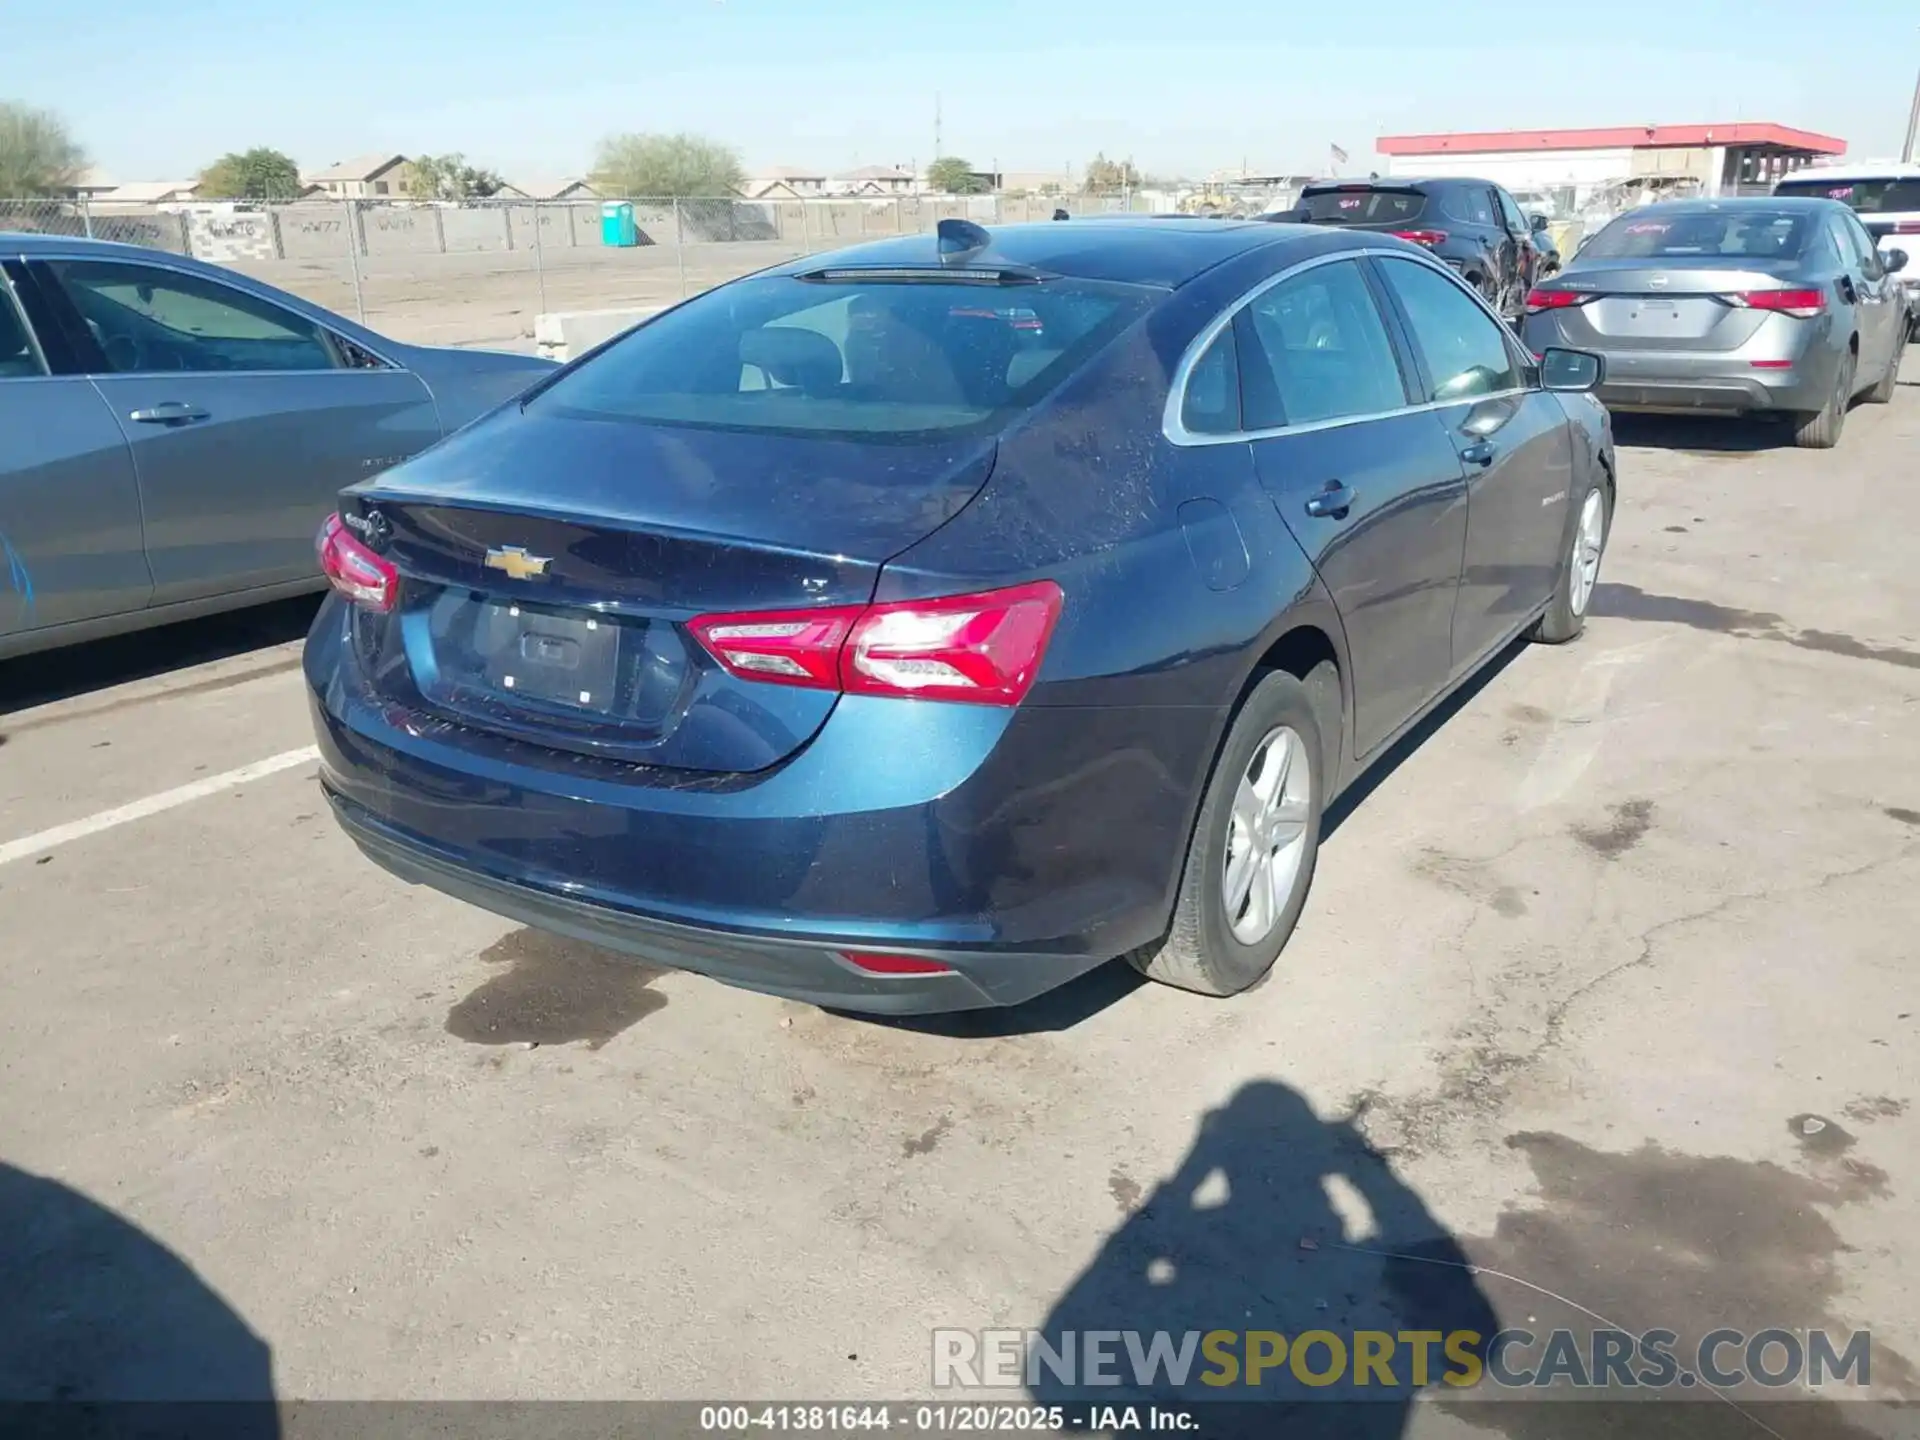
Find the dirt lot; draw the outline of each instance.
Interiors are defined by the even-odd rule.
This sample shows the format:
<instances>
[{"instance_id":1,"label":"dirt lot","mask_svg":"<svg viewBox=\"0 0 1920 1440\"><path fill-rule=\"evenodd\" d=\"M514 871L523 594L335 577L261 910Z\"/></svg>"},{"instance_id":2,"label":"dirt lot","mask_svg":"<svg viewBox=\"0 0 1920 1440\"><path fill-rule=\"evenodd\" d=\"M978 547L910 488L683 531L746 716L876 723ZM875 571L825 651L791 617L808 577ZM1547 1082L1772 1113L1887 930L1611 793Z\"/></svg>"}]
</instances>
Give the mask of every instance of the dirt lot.
<instances>
[{"instance_id":1,"label":"dirt lot","mask_svg":"<svg viewBox=\"0 0 1920 1440\"><path fill-rule=\"evenodd\" d=\"M544 252L537 272L533 251L472 254L361 257L361 288L367 325L394 338L415 343L532 350L534 315L546 311L662 305L752 271L798 257L803 249L776 243L742 242L624 249L563 249ZM233 268L352 318L358 315L352 268L345 257L336 262L286 260L240 263Z\"/></svg>"},{"instance_id":2,"label":"dirt lot","mask_svg":"<svg viewBox=\"0 0 1920 1440\"><path fill-rule=\"evenodd\" d=\"M1837 453L1760 448L1716 425L1623 426L1621 512L1588 635L1566 649L1521 648L1403 750L1337 821L1302 928L1270 984L1229 1004L1142 985L1113 967L1023 1010L910 1026L846 1018L608 959L384 877L333 829L311 775L295 606L0 668L0 1067L0 1393L195 1393L313 1397L895 1397L928 1393L931 1326L1348 1328L1486 1319L1529 1326L1872 1328L1874 1382L1911 1391L1920 1342L1917 920L1920 916L1919 388L1856 413ZM1365 1435L1501 1433L1523 1440L1602 1434L1589 1406L1450 1414L1444 1403L1380 1408ZM1823 1400L1809 1409L1694 1407L1732 1435L1892 1433L1888 1416ZM52 1192L61 1221L29 1230L18 1215ZM663 279L635 256L634 289Z\"/></svg>"}]
</instances>

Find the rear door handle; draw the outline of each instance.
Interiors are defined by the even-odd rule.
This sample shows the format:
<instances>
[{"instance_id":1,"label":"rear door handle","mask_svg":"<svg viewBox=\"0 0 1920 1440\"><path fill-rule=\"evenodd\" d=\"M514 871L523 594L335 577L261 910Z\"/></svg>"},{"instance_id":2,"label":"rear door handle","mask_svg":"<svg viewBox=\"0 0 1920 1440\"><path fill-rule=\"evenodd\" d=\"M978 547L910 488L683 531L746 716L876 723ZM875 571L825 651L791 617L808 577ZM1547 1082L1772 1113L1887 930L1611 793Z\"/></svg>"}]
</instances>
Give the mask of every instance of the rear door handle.
<instances>
[{"instance_id":1,"label":"rear door handle","mask_svg":"<svg viewBox=\"0 0 1920 1440\"><path fill-rule=\"evenodd\" d=\"M1497 454L1497 448L1489 441L1480 441L1465 447L1460 452L1460 458L1464 463L1482 468L1491 465Z\"/></svg>"},{"instance_id":2,"label":"rear door handle","mask_svg":"<svg viewBox=\"0 0 1920 1440\"><path fill-rule=\"evenodd\" d=\"M1321 490L1306 501L1305 508L1308 515L1317 518L1344 519L1357 499L1356 491L1336 480L1329 480Z\"/></svg>"},{"instance_id":3,"label":"rear door handle","mask_svg":"<svg viewBox=\"0 0 1920 1440\"><path fill-rule=\"evenodd\" d=\"M209 418L209 411L187 402L168 401L130 412L129 419L137 423L170 425L191 423Z\"/></svg>"}]
</instances>

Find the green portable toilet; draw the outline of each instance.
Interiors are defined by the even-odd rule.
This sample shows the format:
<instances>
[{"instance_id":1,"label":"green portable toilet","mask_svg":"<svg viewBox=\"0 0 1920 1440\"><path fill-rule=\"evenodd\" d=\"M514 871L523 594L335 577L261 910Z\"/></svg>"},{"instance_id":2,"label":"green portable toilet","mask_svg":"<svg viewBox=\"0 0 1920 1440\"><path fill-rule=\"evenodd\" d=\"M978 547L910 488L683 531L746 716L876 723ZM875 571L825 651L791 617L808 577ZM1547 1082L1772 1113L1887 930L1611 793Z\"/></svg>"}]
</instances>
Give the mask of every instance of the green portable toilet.
<instances>
[{"instance_id":1,"label":"green portable toilet","mask_svg":"<svg viewBox=\"0 0 1920 1440\"><path fill-rule=\"evenodd\" d=\"M616 247L634 247L637 243L637 233L633 204L626 202L607 202L602 204L602 245Z\"/></svg>"}]
</instances>

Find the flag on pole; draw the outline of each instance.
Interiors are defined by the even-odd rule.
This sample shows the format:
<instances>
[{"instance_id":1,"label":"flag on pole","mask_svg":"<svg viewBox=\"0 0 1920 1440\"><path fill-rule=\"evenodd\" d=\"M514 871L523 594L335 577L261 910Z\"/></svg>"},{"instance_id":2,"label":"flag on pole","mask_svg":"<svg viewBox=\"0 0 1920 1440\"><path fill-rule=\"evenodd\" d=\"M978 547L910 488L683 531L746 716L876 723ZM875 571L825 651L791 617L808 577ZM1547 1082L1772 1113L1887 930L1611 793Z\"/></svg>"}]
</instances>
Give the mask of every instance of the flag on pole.
<instances>
[{"instance_id":1,"label":"flag on pole","mask_svg":"<svg viewBox=\"0 0 1920 1440\"><path fill-rule=\"evenodd\" d=\"M1330 144L1330 153L1332 161L1336 166L1347 162L1349 158L1349 153L1337 144Z\"/></svg>"}]
</instances>

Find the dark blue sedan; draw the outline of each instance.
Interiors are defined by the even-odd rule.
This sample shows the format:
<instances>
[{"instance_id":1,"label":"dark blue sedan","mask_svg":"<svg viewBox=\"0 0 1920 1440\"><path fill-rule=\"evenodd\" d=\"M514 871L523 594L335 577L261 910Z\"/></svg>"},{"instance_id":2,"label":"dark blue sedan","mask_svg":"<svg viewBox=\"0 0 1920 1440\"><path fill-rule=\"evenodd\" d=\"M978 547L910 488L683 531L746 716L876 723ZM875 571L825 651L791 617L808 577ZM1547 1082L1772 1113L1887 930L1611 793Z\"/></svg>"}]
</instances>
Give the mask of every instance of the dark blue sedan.
<instances>
[{"instance_id":1,"label":"dark blue sedan","mask_svg":"<svg viewBox=\"0 0 1920 1440\"><path fill-rule=\"evenodd\" d=\"M797 262L702 294L615 340L434 449L346 493L320 544L334 587L305 651L326 792L349 835L386 869L526 923L759 990L839 1007L901 1014L1018 1002L1122 955L1152 977L1217 996L1247 989L1273 966L1306 901L1325 805L1392 741L1517 635L1564 642L1580 632L1615 504L1614 455L1595 356L1555 349L1536 362L1470 288L1411 243L1284 224L1156 220L983 229L965 223Z\"/></svg>"}]
</instances>

